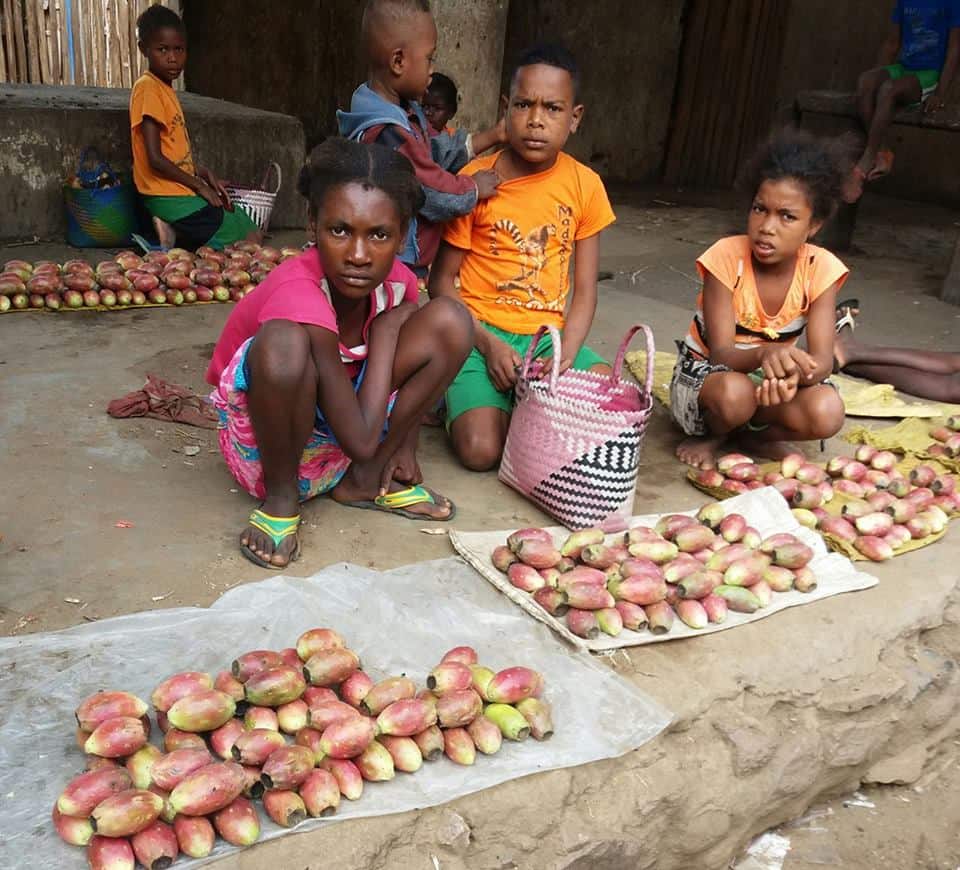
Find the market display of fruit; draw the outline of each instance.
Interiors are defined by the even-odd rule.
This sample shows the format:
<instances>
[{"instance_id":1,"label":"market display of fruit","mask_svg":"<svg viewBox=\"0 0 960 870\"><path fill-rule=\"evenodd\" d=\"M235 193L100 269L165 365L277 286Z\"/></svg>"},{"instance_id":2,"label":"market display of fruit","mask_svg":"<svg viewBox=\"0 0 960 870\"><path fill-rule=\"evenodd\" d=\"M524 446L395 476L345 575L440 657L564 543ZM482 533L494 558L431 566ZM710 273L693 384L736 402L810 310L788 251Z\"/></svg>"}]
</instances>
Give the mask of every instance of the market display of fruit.
<instances>
[{"instance_id":1,"label":"market display of fruit","mask_svg":"<svg viewBox=\"0 0 960 870\"><path fill-rule=\"evenodd\" d=\"M128 250L94 264L81 259L72 259L62 264L49 261L30 262L18 259L7 261L0 272L0 312L35 309L72 310L87 308L107 309L154 305L178 305L207 302L235 302L251 291L279 264L302 253L300 249L286 247L279 249L250 242L239 242L220 251L205 246L197 249L195 254L180 248L140 255Z\"/></svg>"},{"instance_id":2,"label":"market display of fruit","mask_svg":"<svg viewBox=\"0 0 960 870\"><path fill-rule=\"evenodd\" d=\"M823 466L811 463L802 454L789 454L777 467L761 466L742 454L729 454L720 458L715 469L692 472L690 479L699 486L723 493L768 486L776 488L792 508L794 515L802 525L820 532L833 548L874 561L886 561L901 551L933 542L942 533L951 517L960 513L960 483L955 475L940 472L929 464L919 464L906 471L899 470L897 454L862 444L852 456L835 456ZM933 432L936 442L946 449L960 449L960 434L945 426ZM950 418L955 425L960 425L960 419Z\"/></svg>"},{"instance_id":3,"label":"market display of fruit","mask_svg":"<svg viewBox=\"0 0 960 870\"><path fill-rule=\"evenodd\" d=\"M478 663L477 651L466 645L449 650L426 678L423 690L405 675L374 681L361 667L360 660L336 630L316 627L301 634L293 648L244 652L218 675L191 671L174 674L157 686L149 697L163 737L163 751L150 743L151 721L147 702L125 691L101 691L84 699L76 709L77 744L87 755L86 771L68 782L52 808L53 826L67 844L86 847L89 864L95 870L132 870L137 862L152 870L169 867L180 854L200 859L212 853L218 837L235 846L247 846L259 840L261 825L257 801L269 818L282 827L293 827L305 819L335 814L341 799L359 800L366 782L388 782L399 772L412 773L443 755L458 765L474 765L477 756L498 753L503 741L546 740L554 733L551 706L542 697L546 685L541 673L519 665L496 672Z\"/></svg>"},{"instance_id":4,"label":"market display of fruit","mask_svg":"<svg viewBox=\"0 0 960 870\"><path fill-rule=\"evenodd\" d=\"M527 528L515 531L490 554L493 565L552 617L565 619L567 628L577 636L592 640L602 633L615 637L625 630L666 635L678 620L692 629L701 629L712 623L723 623L729 611L752 613L770 604L774 593L813 591L818 582L808 565L815 552L791 533L776 534L763 539L739 513L726 513L721 503L706 504L694 515L666 514L652 527L637 525L623 535L607 536L599 527L576 531L558 543L547 529Z\"/></svg>"},{"instance_id":5,"label":"market display of fruit","mask_svg":"<svg viewBox=\"0 0 960 870\"><path fill-rule=\"evenodd\" d=\"M927 454L935 458L960 459L960 416L951 416L947 420L945 425L931 430L930 435L933 440L926 450Z\"/></svg>"}]
</instances>

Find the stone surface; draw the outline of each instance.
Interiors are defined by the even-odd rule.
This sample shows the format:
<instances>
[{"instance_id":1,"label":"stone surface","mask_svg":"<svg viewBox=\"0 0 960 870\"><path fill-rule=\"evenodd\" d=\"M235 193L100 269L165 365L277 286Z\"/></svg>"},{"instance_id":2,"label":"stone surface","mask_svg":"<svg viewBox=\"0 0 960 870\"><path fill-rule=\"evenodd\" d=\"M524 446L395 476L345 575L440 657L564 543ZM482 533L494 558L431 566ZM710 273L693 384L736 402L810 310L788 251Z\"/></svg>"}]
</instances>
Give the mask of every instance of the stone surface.
<instances>
[{"instance_id":1,"label":"stone surface","mask_svg":"<svg viewBox=\"0 0 960 870\"><path fill-rule=\"evenodd\" d=\"M917 744L908 748L898 755L883 760L868 769L863 779L864 783L893 784L909 784L914 782L922 775L927 759L927 748L921 744Z\"/></svg>"}]
</instances>

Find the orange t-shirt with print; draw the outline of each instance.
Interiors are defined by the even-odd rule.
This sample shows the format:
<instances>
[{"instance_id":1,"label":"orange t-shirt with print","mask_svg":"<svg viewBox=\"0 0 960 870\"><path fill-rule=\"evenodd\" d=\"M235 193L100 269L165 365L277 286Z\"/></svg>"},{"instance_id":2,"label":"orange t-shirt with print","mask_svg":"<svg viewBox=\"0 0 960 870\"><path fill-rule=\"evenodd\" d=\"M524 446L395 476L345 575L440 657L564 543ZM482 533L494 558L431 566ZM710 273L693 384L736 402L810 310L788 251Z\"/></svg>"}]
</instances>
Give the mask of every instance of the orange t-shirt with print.
<instances>
[{"instance_id":1,"label":"orange t-shirt with print","mask_svg":"<svg viewBox=\"0 0 960 870\"><path fill-rule=\"evenodd\" d=\"M515 334L534 334L543 323L562 328L570 283L570 265L575 242L597 234L616 220L602 182L595 172L563 152L549 170L500 183L495 196L479 202L472 212L451 221L445 229L445 242L466 252L460 269L461 299L478 320ZM493 168L500 154L477 158L462 169L462 175Z\"/></svg>"},{"instance_id":2,"label":"orange t-shirt with print","mask_svg":"<svg viewBox=\"0 0 960 870\"><path fill-rule=\"evenodd\" d=\"M134 181L137 189L142 195L155 196L191 196L195 193L186 186L156 174L149 164L142 128L143 117L150 117L160 125L160 146L162 154L186 173L192 176L195 172L190 141L182 109L175 90L148 71L136 81L131 91L129 108L133 157Z\"/></svg>"},{"instance_id":3,"label":"orange t-shirt with print","mask_svg":"<svg viewBox=\"0 0 960 870\"><path fill-rule=\"evenodd\" d=\"M821 247L806 243L799 249L793 278L779 311L770 314L763 308L754 272L749 236L740 235L721 239L710 247L695 263L702 279L711 274L732 294L736 323L735 343L738 348L750 348L759 344L778 341L795 342L806 329L808 307L835 284L842 286L850 271L833 253ZM685 340L686 346L702 357L709 357L709 338L705 331L702 292L698 298L696 312Z\"/></svg>"}]
</instances>

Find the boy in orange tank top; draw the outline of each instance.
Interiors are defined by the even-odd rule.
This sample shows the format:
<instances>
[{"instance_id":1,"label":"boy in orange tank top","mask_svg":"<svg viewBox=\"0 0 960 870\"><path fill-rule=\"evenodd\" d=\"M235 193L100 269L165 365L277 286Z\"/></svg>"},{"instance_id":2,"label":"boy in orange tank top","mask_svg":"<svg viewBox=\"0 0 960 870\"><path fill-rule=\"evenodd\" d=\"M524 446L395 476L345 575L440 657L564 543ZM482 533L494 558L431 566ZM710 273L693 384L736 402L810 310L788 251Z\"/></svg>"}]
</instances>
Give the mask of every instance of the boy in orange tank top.
<instances>
[{"instance_id":1,"label":"boy in orange tank top","mask_svg":"<svg viewBox=\"0 0 960 870\"><path fill-rule=\"evenodd\" d=\"M791 450L787 442L823 439L833 436L843 425L845 414L839 395L826 381L833 368L836 298L849 270L831 252L809 243L839 202L845 167L840 144L821 142L801 131L786 129L761 147L744 172L744 185L753 196L745 235L721 239L696 261L704 285L689 332L682 342L670 389L672 415L689 437L676 449L680 459L696 468L712 468L719 447L736 433L745 450L775 458ZM806 350L797 343L805 335Z\"/></svg>"}]
</instances>

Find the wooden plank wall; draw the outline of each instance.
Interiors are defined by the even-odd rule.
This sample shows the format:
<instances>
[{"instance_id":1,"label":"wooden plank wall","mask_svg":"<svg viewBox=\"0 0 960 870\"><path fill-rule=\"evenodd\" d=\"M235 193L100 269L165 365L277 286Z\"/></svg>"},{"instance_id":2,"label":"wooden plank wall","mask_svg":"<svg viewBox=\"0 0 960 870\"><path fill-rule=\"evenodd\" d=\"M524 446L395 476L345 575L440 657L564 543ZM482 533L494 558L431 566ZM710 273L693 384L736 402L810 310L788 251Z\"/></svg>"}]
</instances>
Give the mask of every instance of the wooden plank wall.
<instances>
[{"instance_id":1,"label":"wooden plank wall","mask_svg":"<svg viewBox=\"0 0 960 870\"><path fill-rule=\"evenodd\" d=\"M0 82L129 88L146 69L145 61L137 49L136 19L154 1L180 12L180 0L0 0ZM175 86L182 87L182 78Z\"/></svg>"}]
</instances>

